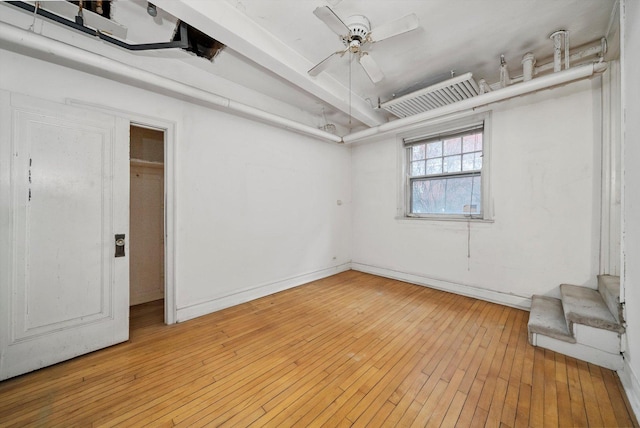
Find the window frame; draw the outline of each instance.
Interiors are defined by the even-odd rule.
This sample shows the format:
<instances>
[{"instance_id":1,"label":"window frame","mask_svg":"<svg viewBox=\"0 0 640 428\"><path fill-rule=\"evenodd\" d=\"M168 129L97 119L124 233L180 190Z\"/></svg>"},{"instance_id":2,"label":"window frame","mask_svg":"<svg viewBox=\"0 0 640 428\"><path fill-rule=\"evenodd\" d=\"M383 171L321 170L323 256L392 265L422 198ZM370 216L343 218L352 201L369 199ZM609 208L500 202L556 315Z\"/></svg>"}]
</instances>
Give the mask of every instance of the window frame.
<instances>
[{"instance_id":1,"label":"window frame","mask_svg":"<svg viewBox=\"0 0 640 428\"><path fill-rule=\"evenodd\" d=\"M400 175L399 184L400 185L398 203L398 219L415 220L482 221L492 221L493 217L490 194L490 166L491 126L491 111L446 120L442 120L420 128L413 131L398 135L399 154L398 159ZM450 213L411 213L412 191L412 183L416 178L410 175L410 160L409 156L411 144L435 138L462 133L480 125L483 126L482 168L479 172L481 183L480 195L481 213L458 214ZM478 175L478 171L467 172L461 171L453 173L445 173L431 176L435 178L458 177Z\"/></svg>"}]
</instances>

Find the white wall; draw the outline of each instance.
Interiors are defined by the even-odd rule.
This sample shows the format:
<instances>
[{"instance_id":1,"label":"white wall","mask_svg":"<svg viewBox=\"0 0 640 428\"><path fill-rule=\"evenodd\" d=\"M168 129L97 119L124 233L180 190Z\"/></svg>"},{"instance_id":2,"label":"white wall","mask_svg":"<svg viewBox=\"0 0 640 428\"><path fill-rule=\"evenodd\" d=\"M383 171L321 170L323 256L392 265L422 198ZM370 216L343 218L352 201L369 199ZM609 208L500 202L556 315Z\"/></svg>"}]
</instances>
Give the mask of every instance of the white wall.
<instances>
[{"instance_id":1,"label":"white wall","mask_svg":"<svg viewBox=\"0 0 640 428\"><path fill-rule=\"evenodd\" d=\"M353 260L355 268L443 288L516 306L527 307L532 294L556 294L559 283L570 283L595 287L598 264L600 168L600 77L492 105L491 170L491 192L494 215L494 223L411 220L396 220L399 185L398 163L400 142L395 136L354 147L352 155L353 193Z\"/></svg>"},{"instance_id":2,"label":"white wall","mask_svg":"<svg viewBox=\"0 0 640 428\"><path fill-rule=\"evenodd\" d=\"M350 260L350 150L346 148L132 87L6 51L0 50L2 69L0 88L60 102L72 98L175 122L177 131L176 162L177 227L176 234L176 297L179 321L328 275L345 268ZM337 200L345 201L339 206Z\"/></svg>"},{"instance_id":3,"label":"white wall","mask_svg":"<svg viewBox=\"0 0 640 428\"><path fill-rule=\"evenodd\" d=\"M622 2L627 12L622 14L623 18L622 77L623 117L623 157L623 270L622 281L626 303L626 338L625 367L620 376L636 414L640 417L640 310L640 238L640 171L637 166L640 161L640 86L637 76L640 65L640 4L635 0Z\"/></svg>"}]
</instances>

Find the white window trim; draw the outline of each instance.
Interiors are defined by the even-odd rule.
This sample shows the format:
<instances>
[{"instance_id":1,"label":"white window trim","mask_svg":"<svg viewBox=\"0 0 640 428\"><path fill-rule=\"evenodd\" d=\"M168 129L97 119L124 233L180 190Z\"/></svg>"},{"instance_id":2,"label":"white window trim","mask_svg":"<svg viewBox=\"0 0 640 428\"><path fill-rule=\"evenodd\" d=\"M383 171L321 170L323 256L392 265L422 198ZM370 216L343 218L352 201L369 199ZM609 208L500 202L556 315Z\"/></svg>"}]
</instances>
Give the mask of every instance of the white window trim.
<instances>
[{"instance_id":1,"label":"white window trim","mask_svg":"<svg viewBox=\"0 0 640 428\"><path fill-rule=\"evenodd\" d=\"M492 130L491 111L462 116L449 120L439 121L411 131L397 135L398 183L398 202L396 220L419 220L489 222L493 222L493 206L491 196L491 144ZM407 150L404 143L404 139L422 138L426 139L441 134L455 131L478 122L484 122L483 139L483 164L481 176L481 186L482 216L472 216L461 214L413 214L409 213L410 190L408 185L409 181L408 164L406 157Z\"/></svg>"}]
</instances>

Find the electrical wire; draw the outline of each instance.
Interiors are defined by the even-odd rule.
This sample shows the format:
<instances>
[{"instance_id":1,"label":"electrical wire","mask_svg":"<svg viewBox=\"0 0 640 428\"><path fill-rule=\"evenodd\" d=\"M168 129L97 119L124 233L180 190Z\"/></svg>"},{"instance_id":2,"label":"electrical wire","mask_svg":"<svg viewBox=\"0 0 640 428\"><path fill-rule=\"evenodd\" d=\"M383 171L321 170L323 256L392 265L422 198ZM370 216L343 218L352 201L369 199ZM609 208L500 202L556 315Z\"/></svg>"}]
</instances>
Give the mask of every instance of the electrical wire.
<instances>
[{"instance_id":1,"label":"electrical wire","mask_svg":"<svg viewBox=\"0 0 640 428\"><path fill-rule=\"evenodd\" d=\"M471 253L470 248L471 234L470 227L472 215L473 203L474 186L475 182L475 176L472 176L471 179L472 180L471 187L470 199L469 208L469 213L467 223L467 253L468 271L470 271L470 263Z\"/></svg>"},{"instance_id":2,"label":"electrical wire","mask_svg":"<svg viewBox=\"0 0 640 428\"><path fill-rule=\"evenodd\" d=\"M35 31L35 24L37 19L38 11L40 7L40 2L36 0L33 15L33 21L29 27L28 26L28 31L36 32Z\"/></svg>"}]
</instances>

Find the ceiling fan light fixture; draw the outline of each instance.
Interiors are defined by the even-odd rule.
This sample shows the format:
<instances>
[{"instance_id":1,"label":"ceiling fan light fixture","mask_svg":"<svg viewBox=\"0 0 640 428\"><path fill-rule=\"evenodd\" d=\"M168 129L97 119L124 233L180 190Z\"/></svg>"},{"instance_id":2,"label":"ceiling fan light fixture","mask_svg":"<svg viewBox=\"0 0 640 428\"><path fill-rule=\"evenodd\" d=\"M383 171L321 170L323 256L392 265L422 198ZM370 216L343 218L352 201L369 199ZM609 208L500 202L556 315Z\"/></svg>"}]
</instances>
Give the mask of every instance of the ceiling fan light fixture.
<instances>
[{"instance_id":1,"label":"ceiling fan light fixture","mask_svg":"<svg viewBox=\"0 0 640 428\"><path fill-rule=\"evenodd\" d=\"M343 37L343 42L345 46L350 47L351 42L356 41L360 44L365 44L368 40L367 38L371 30L370 22L365 16L361 15L353 15L345 20L345 24L349 30L349 34Z\"/></svg>"}]
</instances>

